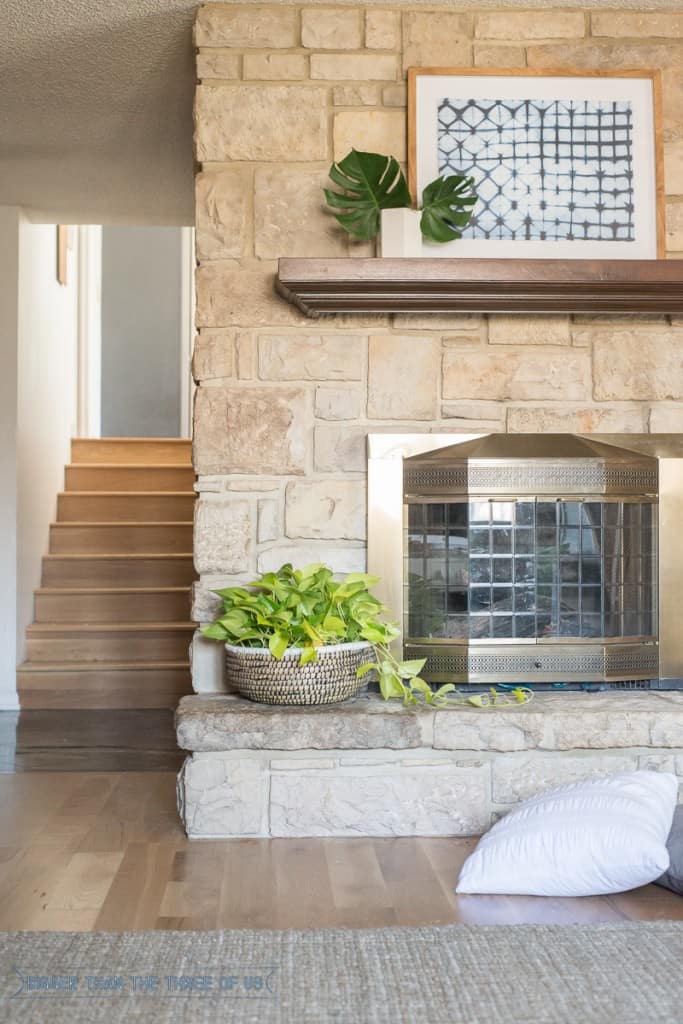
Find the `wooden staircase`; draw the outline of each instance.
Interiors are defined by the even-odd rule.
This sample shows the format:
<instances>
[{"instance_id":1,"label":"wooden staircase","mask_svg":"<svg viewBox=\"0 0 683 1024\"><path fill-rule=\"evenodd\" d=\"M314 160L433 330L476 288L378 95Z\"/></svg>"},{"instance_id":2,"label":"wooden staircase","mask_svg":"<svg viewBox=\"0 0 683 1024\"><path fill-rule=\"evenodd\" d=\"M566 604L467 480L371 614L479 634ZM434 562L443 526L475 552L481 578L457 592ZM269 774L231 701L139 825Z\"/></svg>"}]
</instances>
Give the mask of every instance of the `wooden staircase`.
<instances>
[{"instance_id":1,"label":"wooden staircase","mask_svg":"<svg viewBox=\"0 0 683 1024\"><path fill-rule=\"evenodd\" d=\"M27 629L27 660L18 669L19 700L22 708L94 709L99 708L174 708L181 696L191 691L188 652L194 626L190 621L190 587L194 577L192 557L193 482L190 442L185 440L135 439L72 440L71 463L65 469L65 491L57 497L57 521L50 526L49 553L43 560L42 584L35 594L35 620Z\"/></svg>"}]
</instances>

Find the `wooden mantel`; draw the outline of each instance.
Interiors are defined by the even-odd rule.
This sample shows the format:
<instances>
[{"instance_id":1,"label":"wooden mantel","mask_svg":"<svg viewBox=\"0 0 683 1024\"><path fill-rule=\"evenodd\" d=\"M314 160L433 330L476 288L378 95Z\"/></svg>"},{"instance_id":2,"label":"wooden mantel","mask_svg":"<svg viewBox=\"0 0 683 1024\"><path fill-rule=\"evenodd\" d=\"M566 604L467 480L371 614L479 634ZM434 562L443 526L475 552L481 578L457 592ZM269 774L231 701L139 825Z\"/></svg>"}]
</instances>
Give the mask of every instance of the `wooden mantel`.
<instances>
[{"instance_id":1,"label":"wooden mantel","mask_svg":"<svg viewBox=\"0 0 683 1024\"><path fill-rule=\"evenodd\" d=\"M324 313L459 312L500 313L683 314L683 260L627 260L615 261L579 260L399 259L343 258L339 259L281 258L276 283L277 292L311 318Z\"/></svg>"}]
</instances>

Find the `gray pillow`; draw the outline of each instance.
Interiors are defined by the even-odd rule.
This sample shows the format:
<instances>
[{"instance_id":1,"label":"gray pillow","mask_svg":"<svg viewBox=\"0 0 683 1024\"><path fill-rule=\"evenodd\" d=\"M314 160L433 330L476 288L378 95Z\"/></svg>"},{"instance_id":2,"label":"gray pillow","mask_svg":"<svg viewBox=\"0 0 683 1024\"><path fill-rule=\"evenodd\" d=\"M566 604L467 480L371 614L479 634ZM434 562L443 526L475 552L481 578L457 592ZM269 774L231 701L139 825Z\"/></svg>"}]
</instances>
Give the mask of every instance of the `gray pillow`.
<instances>
[{"instance_id":1,"label":"gray pillow","mask_svg":"<svg viewBox=\"0 0 683 1024\"><path fill-rule=\"evenodd\" d=\"M663 875L656 879L655 884L662 886L678 894L683 896L683 805L679 804L675 810L672 827L666 844L670 857L670 867Z\"/></svg>"}]
</instances>

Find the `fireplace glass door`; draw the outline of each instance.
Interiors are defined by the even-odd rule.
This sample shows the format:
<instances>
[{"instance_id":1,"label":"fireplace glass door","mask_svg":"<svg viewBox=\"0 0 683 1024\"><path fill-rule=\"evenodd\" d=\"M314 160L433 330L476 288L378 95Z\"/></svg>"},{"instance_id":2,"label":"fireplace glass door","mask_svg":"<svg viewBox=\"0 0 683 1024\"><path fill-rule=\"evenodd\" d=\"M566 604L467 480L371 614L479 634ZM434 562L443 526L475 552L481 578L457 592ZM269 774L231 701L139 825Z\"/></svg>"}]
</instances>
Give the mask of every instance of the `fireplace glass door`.
<instances>
[{"instance_id":1,"label":"fireplace glass door","mask_svg":"<svg viewBox=\"0 0 683 1024\"><path fill-rule=\"evenodd\" d=\"M604 500L596 501L532 499L504 500L488 499L450 502L412 502L407 505L405 635L410 642L422 640L548 642L573 639L656 638L656 590L657 504L653 501Z\"/></svg>"}]
</instances>

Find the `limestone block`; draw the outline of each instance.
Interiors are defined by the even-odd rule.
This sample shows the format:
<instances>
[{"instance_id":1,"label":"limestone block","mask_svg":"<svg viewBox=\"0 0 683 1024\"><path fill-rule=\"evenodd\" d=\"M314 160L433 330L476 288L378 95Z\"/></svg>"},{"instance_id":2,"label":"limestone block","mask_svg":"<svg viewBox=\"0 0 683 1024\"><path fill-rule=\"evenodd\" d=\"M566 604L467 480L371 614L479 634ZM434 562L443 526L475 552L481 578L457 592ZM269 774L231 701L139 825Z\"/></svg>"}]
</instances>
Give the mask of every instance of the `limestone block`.
<instances>
[{"instance_id":1,"label":"limestone block","mask_svg":"<svg viewBox=\"0 0 683 1024\"><path fill-rule=\"evenodd\" d=\"M210 757L191 757L186 759L178 777L177 795L179 812L189 838L203 838L267 834L267 784L263 766L255 759L227 758L216 755Z\"/></svg>"},{"instance_id":2,"label":"limestone block","mask_svg":"<svg viewBox=\"0 0 683 1024\"><path fill-rule=\"evenodd\" d=\"M657 716L652 716L650 724L650 745L654 747L675 748L683 748L683 708L675 712L668 711L667 715Z\"/></svg>"},{"instance_id":3,"label":"limestone block","mask_svg":"<svg viewBox=\"0 0 683 1024\"><path fill-rule=\"evenodd\" d=\"M368 417L375 419L394 419L423 420L434 419L436 414L440 351L438 339L432 336L419 337L410 335L377 335L369 338L368 403Z\"/></svg>"},{"instance_id":4,"label":"limestone block","mask_svg":"<svg viewBox=\"0 0 683 1024\"><path fill-rule=\"evenodd\" d=\"M200 623L210 623L216 618L222 607L221 599L212 590L221 586L228 586L232 584L215 577L211 577L211 585L207 584L206 580L196 581L192 584L191 620Z\"/></svg>"},{"instance_id":5,"label":"limestone block","mask_svg":"<svg viewBox=\"0 0 683 1024\"><path fill-rule=\"evenodd\" d=\"M677 42L667 43L633 40L619 40L610 42L597 39L589 45L580 43L546 44L527 47L527 61L530 68L546 68L569 67L577 71L585 69L603 69L613 73L620 68L637 68L658 69L662 71L663 99L663 124L666 141L680 137L683 118L683 48Z\"/></svg>"},{"instance_id":6,"label":"limestone block","mask_svg":"<svg viewBox=\"0 0 683 1024\"><path fill-rule=\"evenodd\" d=\"M497 424L497 429L501 430L501 424L505 422L506 413L505 406L497 403L496 402L466 402L446 403L442 404L442 416L449 419L455 418L467 421L484 422L488 421Z\"/></svg>"},{"instance_id":7,"label":"limestone block","mask_svg":"<svg viewBox=\"0 0 683 1024\"><path fill-rule=\"evenodd\" d=\"M256 337L248 331L237 331L235 338L235 360L238 379L254 379L257 375L258 354Z\"/></svg>"},{"instance_id":8,"label":"limestone block","mask_svg":"<svg viewBox=\"0 0 683 1024\"><path fill-rule=\"evenodd\" d=\"M203 636L200 632L196 630L189 651L193 690L197 693L224 693L229 691L225 676L225 653L224 646Z\"/></svg>"},{"instance_id":9,"label":"limestone block","mask_svg":"<svg viewBox=\"0 0 683 1024\"><path fill-rule=\"evenodd\" d=\"M620 10L622 11L594 11L591 15L591 32L592 36L621 37L630 37L636 40L649 36L667 39L683 39L683 14L663 11L634 12Z\"/></svg>"},{"instance_id":10,"label":"limestone block","mask_svg":"<svg viewBox=\"0 0 683 1024\"><path fill-rule=\"evenodd\" d=\"M508 432L555 433L612 433L647 432L647 407L635 405L569 407L558 405L556 406L526 406L512 407L508 409Z\"/></svg>"},{"instance_id":11,"label":"limestone block","mask_svg":"<svg viewBox=\"0 0 683 1024\"><path fill-rule=\"evenodd\" d=\"M361 376L366 344L365 339L354 335L328 335L293 334L289 335L260 335L259 340L259 376L265 380L358 380Z\"/></svg>"},{"instance_id":12,"label":"limestone block","mask_svg":"<svg viewBox=\"0 0 683 1024\"><path fill-rule=\"evenodd\" d=\"M347 235L326 208L323 188L327 183L326 172L320 169L312 170L295 166L258 168L255 177L255 253L261 259L275 259L281 256L331 257L348 255Z\"/></svg>"},{"instance_id":13,"label":"limestone block","mask_svg":"<svg viewBox=\"0 0 683 1024\"><path fill-rule=\"evenodd\" d=\"M469 23L467 15L434 11L432 12L408 12L403 14L403 67L407 68L412 66L461 67L469 65L471 52Z\"/></svg>"},{"instance_id":14,"label":"limestone block","mask_svg":"<svg viewBox=\"0 0 683 1024\"><path fill-rule=\"evenodd\" d=\"M434 314L412 313L398 313L393 315L393 326L398 329L413 330L454 331L473 331L482 329L485 325L486 321L484 317L478 314Z\"/></svg>"},{"instance_id":15,"label":"limestone block","mask_svg":"<svg viewBox=\"0 0 683 1024\"><path fill-rule=\"evenodd\" d=\"M407 89L405 85L391 85L384 88L382 94L382 101L384 106L393 107L406 107L407 103Z\"/></svg>"},{"instance_id":16,"label":"limestone block","mask_svg":"<svg viewBox=\"0 0 683 1024\"><path fill-rule=\"evenodd\" d=\"M195 381L200 382L204 380L231 377L233 370L233 356L234 332L222 331L203 330L195 339L192 361L192 374Z\"/></svg>"},{"instance_id":17,"label":"limestone block","mask_svg":"<svg viewBox=\"0 0 683 1024\"><path fill-rule=\"evenodd\" d=\"M330 566L337 573L362 572L366 570L366 550L364 546L354 542L332 544L321 541L296 541L288 543L281 543L260 551L257 558L258 573L276 571L282 565L289 562L296 567L303 567L309 564L323 562Z\"/></svg>"},{"instance_id":18,"label":"limestone block","mask_svg":"<svg viewBox=\"0 0 683 1024\"><path fill-rule=\"evenodd\" d=\"M218 79L231 80L240 78L240 58L238 54L208 51L199 51L196 60L197 79L201 80L208 79Z\"/></svg>"},{"instance_id":19,"label":"limestone block","mask_svg":"<svg viewBox=\"0 0 683 1024\"><path fill-rule=\"evenodd\" d=\"M526 64L526 53L524 48L520 46L485 44L474 44L474 65L478 67L499 68L523 68Z\"/></svg>"},{"instance_id":20,"label":"limestone block","mask_svg":"<svg viewBox=\"0 0 683 1024\"><path fill-rule=\"evenodd\" d=\"M637 755L617 753L591 754L578 753L573 755L559 752L545 755L536 752L529 754L502 754L491 762L493 803L502 804L514 804L542 792L583 779L625 771L631 771L637 769Z\"/></svg>"},{"instance_id":21,"label":"limestone block","mask_svg":"<svg viewBox=\"0 0 683 1024\"><path fill-rule=\"evenodd\" d=\"M270 820L272 836L315 836L468 835L481 834L490 824L488 767L483 765L465 766L446 762L442 765L410 766L406 764L348 767L329 771L273 772L271 776Z\"/></svg>"},{"instance_id":22,"label":"limestone block","mask_svg":"<svg viewBox=\"0 0 683 1024\"><path fill-rule=\"evenodd\" d=\"M661 405L663 406L653 406L650 411L649 426L650 433L679 433L683 432L683 405L672 406Z\"/></svg>"},{"instance_id":23,"label":"limestone block","mask_svg":"<svg viewBox=\"0 0 683 1024\"><path fill-rule=\"evenodd\" d=\"M544 11L540 10L518 11L501 11L481 13L476 16L475 27L475 38L510 40L527 40L583 37L586 33L585 15L579 11Z\"/></svg>"},{"instance_id":24,"label":"limestone block","mask_svg":"<svg viewBox=\"0 0 683 1024\"><path fill-rule=\"evenodd\" d=\"M274 161L293 162L307 160L324 160L327 156L326 90L319 87L291 85L198 85L195 101L196 128L195 135L196 156L199 161Z\"/></svg>"},{"instance_id":25,"label":"limestone block","mask_svg":"<svg viewBox=\"0 0 683 1024\"><path fill-rule=\"evenodd\" d=\"M292 538L364 540L366 536L366 500L365 489L357 480L338 480L327 479L319 481L291 482L286 487L285 523L286 536Z\"/></svg>"},{"instance_id":26,"label":"limestone block","mask_svg":"<svg viewBox=\"0 0 683 1024\"><path fill-rule=\"evenodd\" d=\"M304 473L307 441L308 405L305 390L294 387L267 388L250 386L228 388L204 387L198 389L195 398L194 433L194 465L198 474L242 473L249 474L299 474Z\"/></svg>"},{"instance_id":27,"label":"limestone block","mask_svg":"<svg viewBox=\"0 0 683 1024\"><path fill-rule=\"evenodd\" d=\"M489 318L489 344L542 345L567 345L571 342L569 316L530 316L496 315Z\"/></svg>"},{"instance_id":28,"label":"limestone block","mask_svg":"<svg viewBox=\"0 0 683 1024\"><path fill-rule=\"evenodd\" d=\"M337 388L324 386L318 386L315 393L315 414L317 418L328 420L350 420L357 419L360 415L361 394L358 388L341 387Z\"/></svg>"},{"instance_id":29,"label":"limestone block","mask_svg":"<svg viewBox=\"0 0 683 1024\"><path fill-rule=\"evenodd\" d=\"M683 251L683 202L668 202L666 205L666 246L668 251L673 252L679 252Z\"/></svg>"},{"instance_id":30,"label":"limestone block","mask_svg":"<svg viewBox=\"0 0 683 1024\"><path fill-rule=\"evenodd\" d=\"M192 751L215 751L240 749L291 750L338 750L347 749L370 750L385 748L389 751L421 747L424 733L429 733L434 711L422 708L405 710L399 702L385 702L362 692L358 697L336 704L306 707L294 706L276 706L257 704L238 696L192 696L182 697L176 714L177 742L182 749Z\"/></svg>"},{"instance_id":31,"label":"limestone block","mask_svg":"<svg viewBox=\"0 0 683 1024\"><path fill-rule=\"evenodd\" d=\"M546 346L522 348L510 346L503 351L491 347L477 352L446 348L443 354L443 399L527 400L556 398L562 400L585 400L591 397L591 371L589 355L581 350Z\"/></svg>"},{"instance_id":32,"label":"limestone block","mask_svg":"<svg viewBox=\"0 0 683 1024\"><path fill-rule=\"evenodd\" d=\"M269 54L245 54L243 66L243 79L270 80L300 80L307 77L307 58L301 54L284 54L273 53Z\"/></svg>"},{"instance_id":33,"label":"limestone block","mask_svg":"<svg viewBox=\"0 0 683 1024\"><path fill-rule=\"evenodd\" d=\"M659 771L673 774L677 774L676 758L673 754L650 753L638 756L638 766L639 770Z\"/></svg>"},{"instance_id":34,"label":"limestone block","mask_svg":"<svg viewBox=\"0 0 683 1024\"><path fill-rule=\"evenodd\" d=\"M273 273L257 269L249 269L231 261L207 263L198 267L195 276L197 302L196 321L199 326L218 327L233 326L254 327L259 325L274 326L296 326L303 323L310 327L310 322L291 305L275 293Z\"/></svg>"},{"instance_id":35,"label":"limestone block","mask_svg":"<svg viewBox=\"0 0 683 1024\"><path fill-rule=\"evenodd\" d=\"M683 139L679 139L664 143L664 150L665 186L667 194L672 195L683 195Z\"/></svg>"},{"instance_id":36,"label":"limestone block","mask_svg":"<svg viewBox=\"0 0 683 1024\"><path fill-rule=\"evenodd\" d=\"M335 425L317 425L314 434L314 464L316 469L325 472L365 472L367 467L367 435L375 429L368 425L363 426Z\"/></svg>"},{"instance_id":37,"label":"limestone block","mask_svg":"<svg viewBox=\"0 0 683 1024\"><path fill-rule=\"evenodd\" d=\"M520 751L533 749L542 745L546 717L542 711L535 711L531 708L517 711L509 709L498 711L491 710L483 714L460 708L442 709L434 716L434 749L489 751Z\"/></svg>"},{"instance_id":38,"label":"limestone block","mask_svg":"<svg viewBox=\"0 0 683 1024\"><path fill-rule=\"evenodd\" d=\"M269 6L257 7L250 5L235 5L220 3L203 5L198 8L195 29L195 45L200 46L244 48L288 48L298 46L297 12L295 8L284 6Z\"/></svg>"},{"instance_id":39,"label":"limestone block","mask_svg":"<svg viewBox=\"0 0 683 1024\"><path fill-rule=\"evenodd\" d=\"M194 564L198 573L240 573L249 569L251 544L251 522L249 502L243 499L217 498L200 497L196 504L194 528Z\"/></svg>"},{"instance_id":40,"label":"limestone block","mask_svg":"<svg viewBox=\"0 0 683 1024\"><path fill-rule=\"evenodd\" d=\"M397 57L393 55L363 54L313 54L310 59L310 76L312 80L329 80L338 81L342 80L391 81L396 79L398 71Z\"/></svg>"},{"instance_id":41,"label":"limestone block","mask_svg":"<svg viewBox=\"0 0 683 1024\"><path fill-rule=\"evenodd\" d=\"M302 46L312 49L329 49L333 50L360 49L362 44L360 12L354 9L346 9L322 10L314 8L304 8L302 12Z\"/></svg>"},{"instance_id":42,"label":"limestone block","mask_svg":"<svg viewBox=\"0 0 683 1024\"><path fill-rule=\"evenodd\" d=\"M654 328L650 329L636 327L631 330L596 331L593 343L594 396L596 400L674 400L683 398L683 334L679 331Z\"/></svg>"},{"instance_id":43,"label":"limestone block","mask_svg":"<svg viewBox=\"0 0 683 1024\"><path fill-rule=\"evenodd\" d=\"M445 347L469 348L480 348L485 344L485 340L479 332L473 331L469 331L466 333L462 333L444 336L442 340Z\"/></svg>"},{"instance_id":44,"label":"limestone block","mask_svg":"<svg viewBox=\"0 0 683 1024\"><path fill-rule=\"evenodd\" d=\"M383 10L367 10L365 16L365 44L367 49L398 49L400 45L400 28L398 12Z\"/></svg>"},{"instance_id":45,"label":"limestone block","mask_svg":"<svg viewBox=\"0 0 683 1024\"><path fill-rule=\"evenodd\" d=\"M606 703L605 711L601 709L600 695L596 694L597 702L585 710L562 713L560 707L547 724L546 747L559 751L582 749L586 750L650 746L650 728L653 717L652 713L635 708L630 711L627 702L616 708L611 700ZM670 744L660 743L664 747Z\"/></svg>"},{"instance_id":46,"label":"limestone block","mask_svg":"<svg viewBox=\"0 0 683 1024\"><path fill-rule=\"evenodd\" d=\"M195 179L196 215L196 250L198 260L236 258L242 255L245 237L248 197L251 190L250 175L238 166L202 171Z\"/></svg>"},{"instance_id":47,"label":"limestone block","mask_svg":"<svg viewBox=\"0 0 683 1024\"><path fill-rule=\"evenodd\" d=\"M274 499L260 499L257 503L257 539L259 543L267 542L276 540L279 534L279 518L278 514L279 510L278 502Z\"/></svg>"},{"instance_id":48,"label":"limestone block","mask_svg":"<svg viewBox=\"0 0 683 1024\"><path fill-rule=\"evenodd\" d=\"M404 113L398 110L385 111L363 111L341 112L334 115L334 159L339 160L346 156L352 148L363 151L380 153L393 156L400 162L406 160L407 153L406 140L406 121Z\"/></svg>"},{"instance_id":49,"label":"limestone block","mask_svg":"<svg viewBox=\"0 0 683 1024\"><path fill-rule=\"evenodd\" d=\"M333 90L333 102L335 106L373 106L379 104L379 90L377 86L372 86L359 84L357 85L343 85L335 86Z\"/></svg>"}]
</instances>

